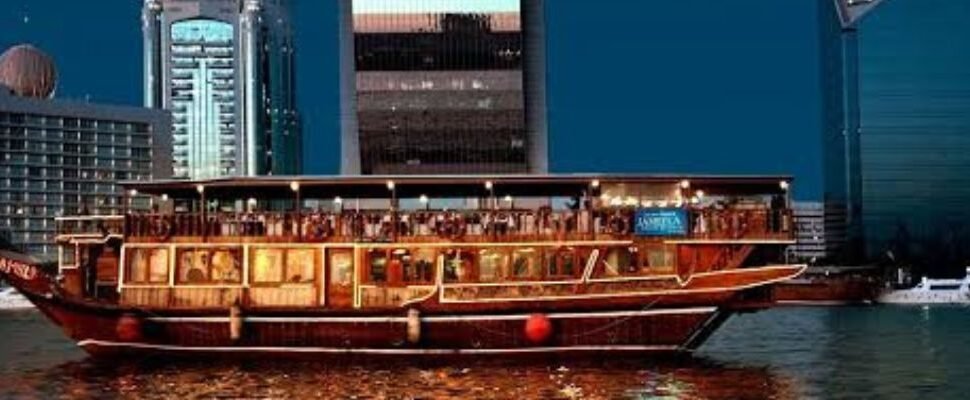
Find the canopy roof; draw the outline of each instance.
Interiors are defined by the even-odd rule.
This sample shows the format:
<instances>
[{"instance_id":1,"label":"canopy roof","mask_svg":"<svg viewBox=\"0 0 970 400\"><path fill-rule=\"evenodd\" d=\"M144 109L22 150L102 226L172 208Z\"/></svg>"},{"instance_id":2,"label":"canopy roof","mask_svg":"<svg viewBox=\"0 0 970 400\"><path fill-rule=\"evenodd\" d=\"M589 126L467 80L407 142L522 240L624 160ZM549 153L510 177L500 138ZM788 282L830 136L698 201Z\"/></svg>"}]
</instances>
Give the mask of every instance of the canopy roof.
<instances>
[{"instance_id":1,"label":"canopy roof","mask_svg":"<svg viewBox=\"0 0 970 400\"><path fill-rule=\"evenodd\" d=\"M181 180L161 180L149 182L122 182L122 186L139 193L158 196L165 195L171 198L198 198L200 186L208 198L293 198L293 187L298 187L302 198L389 198L392 194L389 183L393 182L393 195L399 198L426 196L441 198L500 196L575 196L587 191L596 182L601 185L620 184L675 184L687 179L693 189L701 189L711 194L721 193L734 194L780 194L785 192L780 182L793 180L790 176L760 176L660 175L625 175L572 174L568 175L513 175L407 176L286 176L240 177L195 181ZM493 189L489 191L485 186L490 181Z\"/></svg>"}]
</instances>

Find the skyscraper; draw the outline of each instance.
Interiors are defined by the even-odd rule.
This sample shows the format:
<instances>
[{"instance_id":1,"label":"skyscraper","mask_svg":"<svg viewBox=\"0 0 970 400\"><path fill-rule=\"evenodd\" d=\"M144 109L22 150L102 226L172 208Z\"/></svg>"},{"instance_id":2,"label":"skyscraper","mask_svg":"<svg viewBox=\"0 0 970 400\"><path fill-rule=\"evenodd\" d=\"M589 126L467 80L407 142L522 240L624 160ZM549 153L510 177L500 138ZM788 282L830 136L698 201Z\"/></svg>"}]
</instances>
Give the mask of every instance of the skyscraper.
<instances>
[{"instance_id":1,"label":"skyscraper","mask_svg":"<svg viewBox=\"0 0 970 400\"><path fill-rule=\"evenodd\" d=\"M494 173L546 172L547 168L545 113L545 74L542 0L495 0L468 2L445 0L341 0L342 23L342 172L351 174Z\"/></svg>"},{"instance_id":2,"label":"skyscraper","mask_svg":"<svg viewBox=\"0 0 970 400\"><path fill-rule=\"evenodd\" d=\"M173 145L174 177L195 179L238 175L295 174L301 171L301 125L295 102L294 44L290 23L288 0L145 0L143 10L145 106L170 109L173 116Z\"/></svg>"},{"instance_id":3,"label":"skyscraper","mask_svg":"<svg viewBox=\"0 0 970 400\"><path fill-rule=\"evenodd\" d=\"M890 258L899 264L927 268L916 273L961 276L970 261L970 170L970 84L967 73L970 66L970 27L964 21L970 13L970 2L938 0L919 1L887 1L861 23L858 37L861 127L862 213L868 252L871 257Z\"/></svg>"}]
</instances>

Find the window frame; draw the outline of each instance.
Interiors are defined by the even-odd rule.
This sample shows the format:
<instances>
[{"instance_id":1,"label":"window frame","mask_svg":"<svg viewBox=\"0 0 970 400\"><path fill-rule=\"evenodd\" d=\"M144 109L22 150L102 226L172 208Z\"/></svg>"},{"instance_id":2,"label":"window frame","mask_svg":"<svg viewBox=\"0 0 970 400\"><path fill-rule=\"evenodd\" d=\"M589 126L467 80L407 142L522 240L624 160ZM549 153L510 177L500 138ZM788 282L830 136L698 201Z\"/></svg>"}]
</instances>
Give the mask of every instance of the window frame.
<instances>
[{"instance_id":1,"label":"window frame","mask_svg":"<svg viewBox=\"0 0 970 400\"><path fill-rule=\"evenodd\" d=\"M242 286L244 281L243 252L242 247L230 246L214 246L210 247L180 247L175 249L175 265L171 272L175 274L174 279L175 286L189 287L196 286ZM195 282L183 278L182 269L182 264L183 254L190 252L195 253L200 251L204 251L208 259L208 263L205 270L205 281ZM237 265L236 272L238 277L235 281L223 280L217 281L213 279L213 274L215 266L213 262L213 256L218 252L226 252L232 255ZM193 255L191 260L195 261L197 256Z\"/></svg>"},{"instance_id":2,"label":"window frame","mask_svg":"<svg viewBox=\"0 0 970 400\"><path fill-rule=\"evenodd\" d=\"M126 249L124 268L124 285L136 286L168 285L172 277L171 258L172 254L168 247L136 247ZM165 252L165 274L164 279L158 280L153 280L151 259L155 252ZM145 280L135 280L136 275L133 268L136 259L135 254L147 253L145 269Z\"/></svg>"},{"instance_id":3,"label":"window frame","mask_svg":"<svg viewBox=\"0 0 970 400\"><path fill-rule=\"evenodd\" d=\"M248 274L249 287L277 287L289 285L317 285L321 263L321 257L319 249L306 247L286 247L264 246L254 246L249 248L249 258L250 262ZM279 273L275 280L257 280L256 277L257 272L256 253L262 251L278 251L280 254L280 264ZM291 275L290 254L291 251L305 251L311 253L313 258L312 262L311 275L309 278L304 278L297 282L293 282L288 279Z\"/></svg>"}]
</instances>

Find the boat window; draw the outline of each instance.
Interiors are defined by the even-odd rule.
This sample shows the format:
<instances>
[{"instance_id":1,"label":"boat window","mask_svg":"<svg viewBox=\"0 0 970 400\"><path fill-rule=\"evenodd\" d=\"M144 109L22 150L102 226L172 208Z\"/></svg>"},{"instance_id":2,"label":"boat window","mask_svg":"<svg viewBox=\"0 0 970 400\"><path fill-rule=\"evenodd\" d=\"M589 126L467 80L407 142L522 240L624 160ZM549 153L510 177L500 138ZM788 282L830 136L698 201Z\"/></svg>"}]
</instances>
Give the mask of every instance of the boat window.
<instances>
[{"instance_id":1,"label":"boat window","mask_svg":"<svg viewBox=\"0 0 970 400\"><path fill-rule=\"evenodd\" d=\"M238 250L230 249L215 249L210 251L211 269L211 273L212 281L218 283L241 283L241 263Z\"/></svg>"},{"instance_id":2,"label":"boat window","mask_svg":"<svg viewBox=\"0 0 970 400\"><path fill-rule=\"evenodd\" d=\"M348 286L352 283L353 261L353 253L349 251L335 251L330 251L330 257L329 261L330 269L330 280L333 284L341 286Z\"/></svg>"},{"instance_id":3,"label":"boat window","mask_svg":"<svg viewBox=\"0 0 970 400\"><path fill-rule=\"evenodd\" d=\"M317 251L314 249L307 248L303 249L287 249L286 254L286 283L306 283L313 282L315 278L316 262Z\"/></svg>"},{"instance_id":4,"label":"boat window","mask_svg":"<svg viewBox=\"0 0 970 400\"><path fill-rule=\"evenodd\" d=\"M472 252L467 250L449 250L445 255L444 280L451 283L456 282L466 282L471 278L474 265L474 256Z\"/></svg>"},{"instance_id":5,"label":"boat window","mask_svg":"<svg viewBox=\"0 0 970 400\"><path fill-rule=\"evenodd\" d=\"M388 262L385 250L372 250L368 253L369 267L369 272L370 282L387 282L387 272Z\"/></svg>"},{"instance_id":6,"label":"boat window","mask_svg":"<svg viewBox=\"0 0 970 400\"><path fill-rule=\"evenodd\" d=\"M400 260L403 270L403 278L406 283L421 283L428 284L434 282L435 251L431 249L417 249L413 251L405 249L400 249L395 251L394 256Z\"/></svg>"},{"instance_id":7,"label":"boat window","mask_svg":"<svg viewBox=\"0 0 970 400\"><path fill-rule=\"evenodd\" d=\"M68 245L60 245L60 267L77 267L77 258L76 256L77 246L73 244Z\"/></svg>"},{"instance_id":8,"label":"boat window","mask_svg":"<svg viewBox=\"0 0 970 400\"><path fill-rule=\"evenodd\" d=\"M647 266L653 269L668 267L672 268L675 264L674 257L674 251L670 248L662 243L654 243L656 244L646 246L644 250L646 254L646 258Z\"/></svg>"},{"instance_id":9,"label":"boat window","mask_svg":"<svg viewBox=\"0 0 970 400\"><path fill-rule=\"evenodd\" d=\"M168 249L160 248L136 248L127 250L128 268L126 272L126 281L129 283L143 283L141 284L154 283L159 284L168 282Z\"/></svg>"},{"instance_id":10,"label":"boat window","mask_svg":"<svg viewBox=\"0 0 970 400\"><path fill-rule=\"evenodd\" d=\"M197 248L195 249L182 249L178 250L177 277L177 282L191 284L214 283L241 283L241 259L239 249L225 248Z\"/></svg>"},{"instance_id":11,"label":"boat window","mask_svg":"<svg viewBox=\"0 0 970 400\"><path fill-rule=\"evenodd\" d=\"M552 277L572 277L575 273L575 249L571 247L551 250L545 253L545 260L547 276Z\"/></svg>"},{"instance_id":12,"label":"boat window","mask_svg":"<svg viewBox=\"0 0 970 400\"><path fill-rule=\"evenodd\" d=\"M251 274L252 282L257 284L276 283L306 283L314 281L317 262L317 250L309 248L253 248L251 252Z\"/></svg>"},{"instance_id":13,"label":"boat window","mask_svg":"<svg viewBox=\"0 0 970 400\"><path fill-rule=\"evenodd\" d=\"M614 277L623 274L636 273L635 256L631 248L625 247L619 247L617 248L611 248L607 250L605 257L602 257L601 263L603 266L602 275L606 277Z\"/></svg>"},{"instance_id":14,"label":"boat window","mask_svg":"<svg viewBox=\"0 0 970 400\"><path fill-rule=\"evenodd\" d=\"M956 290L960 289L960 285L958 284L936 284L930 286L930 290Z\"/></svg>"},{"instance_id":15,"label":"boat window","mask_svg":"<svg viewBox=\"0 0 970 400\"><path fill-rule=\"evenodd\" d=\"M490 249L486 248L479 250L479 280L483 282L493 282L503 280L507 275L509 255L500 249Z\"/></svg>"},{"instance_id":16,"label":"boat window","mask_svg":"<svg viewBox=\"0 0 970 400\"><path fill-rule=\"evenodd\" d=\"M251 257L252 281L255 283L277 283L282 281L283 273L283 249L279 248L256 248L251 251Z\"/></svg>"},{"instance_id":17,"label":"boat window","mask_svg":"<svg viewBox=\"0 0 970 400\"><path fill-rule=\"evenodd\" d=\"M517 279L537 279L541 276L540 257L540 253L534 248L525 248L517 249L513 252L512 273L513 277Z\"/></svg>"}]
</instances>

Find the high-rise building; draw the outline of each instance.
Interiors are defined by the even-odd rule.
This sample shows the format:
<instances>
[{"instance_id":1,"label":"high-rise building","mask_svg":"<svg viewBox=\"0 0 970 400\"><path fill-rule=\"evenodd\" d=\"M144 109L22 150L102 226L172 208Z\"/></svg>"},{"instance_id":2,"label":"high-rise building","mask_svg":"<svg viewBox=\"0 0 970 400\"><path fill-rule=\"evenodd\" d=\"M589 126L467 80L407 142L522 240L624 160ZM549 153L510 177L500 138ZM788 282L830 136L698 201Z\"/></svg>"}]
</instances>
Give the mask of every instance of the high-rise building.
<instances>
[{"instance_id":1,"label":"high-rise building","mask_svg":"<svg viewBox=\"0 0 970 400\"><path fill-rule=\"evenodd\" d=\"M860 133L859 61L858 31L861 20L878 7L883 0L833 0L818 2L819 40L819 73L821 109L822 166L825 246L826 256L840 263L858 263L864 258L865 242L863 208Z\"/></svg>"},{"instance_id":2,"label":"high-rise building","mask_svg":"<svg viewBox=\"0 0 970 400\"><path fill-rule=\"evenodd\" d=\"M145 0L143 10L145 103L147 107L168 109L172 111L174 177L196 179L238 175L295 174L301 172L301 124L295 101L294 45L287 0Z\"/></svg>"},{"instance_id":3,"label":"high-rise building","mask_svg":"<svg viewBox=\"0 0 970 400\"><path fill-rule=\"evenodd\" d=\"M0 234L33 255L47 259L56 258L54 216L84 212L96 214L121 214L127 207L148 205L126 197L116 182L122 180L169 179L171 172L170 118L167 111L132 107L113 106L61 100L50 98L56 85L54 65L47 56L30 46L18 46L0 56Z\"/></svg>"},{"instance_id":4,"label":"high-rise building","mask_svg":"<svg viewBox=\"0 0 970 400\"><path fill-rule=\"evenodd\" d=\"M861 23L858 35L861 118L862 210L868 254L872 257L894 259L900 264L928 268L920 273L962 276L965 265L970 264L970 116L970 81L966 72L970 69L970 27L966 23L966 16L970 14L970 2L941 0L888 0Z\"/></svg>"},{"instance_id":5,"label":"high-rise building","mask_svg":"<svg viewBox=\"0 0 970 400\"><path fill-rule=\"evenodd\" d=\"M788 252L793 261L806 262L814 262L821 261L829 257L830 253L827 249L825 226L826 213L823 202L793 202L792 207L792 214L795 231L795 244L789 247Z\"/></svg>"},{"instance_id":6,"label":"high-rise building","mask_svg":"<svg viewBox=\"0 0 970 400\"><path fill-rule=\"evenodd\" d=\"M533 173L547 171L543 2L539 0L446 1L440 0L340 0L342 33L341 51L342 159L342 172L348 174L406 174Z\"/></svg>"}]
</instances>

